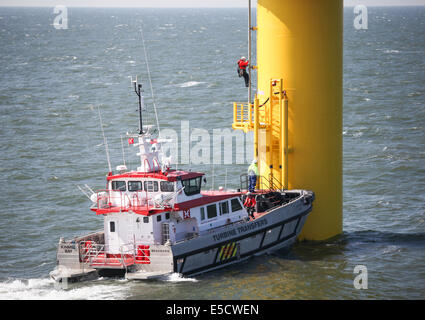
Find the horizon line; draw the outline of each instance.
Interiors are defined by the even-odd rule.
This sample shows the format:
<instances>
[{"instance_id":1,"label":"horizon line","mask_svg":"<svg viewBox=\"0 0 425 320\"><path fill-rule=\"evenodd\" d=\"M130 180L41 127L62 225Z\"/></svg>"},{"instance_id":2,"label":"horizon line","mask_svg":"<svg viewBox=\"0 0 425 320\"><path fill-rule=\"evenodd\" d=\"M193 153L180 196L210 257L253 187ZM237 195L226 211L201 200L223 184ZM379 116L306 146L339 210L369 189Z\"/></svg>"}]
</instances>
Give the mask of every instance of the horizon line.
<instances>
[{"instance_id":1,"label":"horizon line","mask_svg":"<svg viewBox=\"0 0 425 320\"><path fill-rule=\"evenodd\" d=\"M246 6L174 6L170 5L170 6L141 5L137 6L133 5L124 6L120 5L64 5L65 7L74 8L153 8L157 9L172 8L203 8L207 9L216 8L246 8ZM48 5L16 5L0 4L0 7L23 8L51 8L56 6ZM368 7L421 7L425 6L425 4L392 4L388 5L365 5ZM357 5L343 5L343 7L349 8L353 8ZM253 9L257 9L254 6Z\"/></svg>"}]
</instances>

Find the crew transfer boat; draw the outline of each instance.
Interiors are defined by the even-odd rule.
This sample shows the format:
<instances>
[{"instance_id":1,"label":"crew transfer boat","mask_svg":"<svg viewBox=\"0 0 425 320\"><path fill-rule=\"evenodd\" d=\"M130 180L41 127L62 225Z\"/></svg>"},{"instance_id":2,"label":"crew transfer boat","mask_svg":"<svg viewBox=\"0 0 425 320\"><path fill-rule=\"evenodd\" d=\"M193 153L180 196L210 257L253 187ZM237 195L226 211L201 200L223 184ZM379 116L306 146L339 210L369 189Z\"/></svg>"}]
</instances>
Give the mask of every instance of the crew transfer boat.
<instances>
[{"instance_id":1,"label":"crew transfer boat","mask_svg":"<svg viewBox=\"0 0 425 320\"><path fill-rule=\"evenodd\" d=\"M130 279L146 279L174 273L185 275L196 275L245 260L252 256L283 248L289 248L296 240L312 208L314 192L303 190L286 190L279 188L258 189L250 193L244 184L247 180L241 179L241 189L227 190L203 191L202 187L205 183L204 173L172 169L168 160L162 152L161 145L166 141L156 134L151 126L142 126L141 116L143 101L139 84L139 99L140 125L138 133L128 135L129 142L139 149L140 167L135 171L129 171L125 165L118 166L115 172L109 172L106 178L106 189L93 192L89 197L93 203L90 210L104 219L103 230L66 240L60 237L57 253L57 267L49 274L57 281L75 281L92 279L101 276L120 275Z\"/></svg>"}]
</instances>

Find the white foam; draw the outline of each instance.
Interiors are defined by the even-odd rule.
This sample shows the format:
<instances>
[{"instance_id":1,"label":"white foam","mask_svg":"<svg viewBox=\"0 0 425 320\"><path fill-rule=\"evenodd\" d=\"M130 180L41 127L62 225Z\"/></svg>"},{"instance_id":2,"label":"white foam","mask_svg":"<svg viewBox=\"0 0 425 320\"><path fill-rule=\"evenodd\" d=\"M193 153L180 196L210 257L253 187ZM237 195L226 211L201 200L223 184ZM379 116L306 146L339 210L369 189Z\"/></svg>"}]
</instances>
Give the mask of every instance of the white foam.
<instances>
[{"instance_id":1,"label":"white foam","mask_svg":"<svg viewBox=\"0 0 425 320\"><path fill-rule=\"evenodd\" d=\"M401 252L402 251L401 247L394 245L390 245L384 249L382 253L384 254L393 253Z\"/></svg>"},{"instance_id":2,"label":"white foam","mask_svg":"<svg viewBox=\"0 0 425 320\"><path fill-rule=\"evenodd\" d=\"M363 132L355 132L354 134L353 132L353 137L358 138L356 137L361 137L363 134Z\"/></svg>"},{"instance_id":3,"label":"white foam","mask_svg":"<svg viewBox=\"0 0 425 320\"><path fill-rule=\"evenodd\" d=\"M95 285L89 284L73 288L72 284L67 287L62 288L56 285L55 281L51 279L46 278L42 279L11 279L4 282L0 282L0 299L5 300L73 300L124 299L127 295L124 287L111 284L102 284L97 281Z\"/></svg>"},{"instance_id":4,"label":"white foam","mask_svg":"<svg viewBox=\"0 0 425 320\"><path fill-rule=\"evenodd\" d=\"M384 53L398 53L401 51L397 50L385 50Z\"/></svg>"},{"instance_id":5,"label":"white foam","mask_svg":"<svg viewBox=\"0 0 425 320\"><path fill-rule=\"evenodd\" d=\"M182 277L181 274L177 273L173 273L169 275L168 275L166 279L164 280L171 282L196 282L199 281L194 278L190 278Z\"/></svg>"},{"instance_id":6,"label":"white foam","mask_svg":"<svg viewBox=\"0 0 425 320\"><path fill-rule=\"evenodd\" d=\"M205 83L205 82L204 82L191 81L187 82L177 85L182 88L186 87L190 87Z\"/></svg>"}]
</instances>

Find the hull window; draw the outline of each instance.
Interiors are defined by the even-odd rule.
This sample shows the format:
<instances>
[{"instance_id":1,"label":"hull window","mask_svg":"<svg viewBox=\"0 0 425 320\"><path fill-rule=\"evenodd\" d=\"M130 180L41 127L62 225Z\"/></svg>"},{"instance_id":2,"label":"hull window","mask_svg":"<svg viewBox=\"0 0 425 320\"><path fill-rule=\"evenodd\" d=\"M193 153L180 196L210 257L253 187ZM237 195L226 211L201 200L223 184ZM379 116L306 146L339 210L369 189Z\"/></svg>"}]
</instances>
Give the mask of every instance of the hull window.
<instances>
[{"instance_id":1,"label":"hull window","mask_svg":"<svg viewBox=\"0 0 425 320\"><path fill-rule=\"evenodd\" d=\"M213 218L217 216L217 211L216 204L211 205L207 206L207 215L208 219L209 219Z\"/></svg>"},{"instance_id":2,"label":"hull window","mask_svg":"<svg viewBox=\"0 0 425 320\"><path fill-rule=\"evenodd\" d=\"M145 191L152 192L157 192L159 190L158 187L158 182L156 181L145 181L144 184Z\"/></svg>"},{"instance_id":3,"label":"hull window","mask_svg":"<svg viewBox=\"0 0 425 320\"><path fill-rule=\"evenodd\" d=\"M143 191L142 184L142 182L140 181L129 181L128 184L128 191Z\"/></svg>"},{"instance_id":4,"label":"hull window","mask_svg":"<svg viewBox=\"0 0 425 320\"><path fill-rule=\"evenodd\" d=\"M126 191L126 182L124 181L112 181L112 190L117 191Z\"/></svg>"},{"instance_id":5,"label":"hull window","mask_svg":"<svg viewBox=\"0 0 425 320\"><path fill-rule=\"evenodd\" d=\"M205 211L204 207L201 207L200 209L201 217L201 221L204 220L205 220Z\"/></svg>"},{"instance_id":6,"label":"hull window","mask_svg":"<svg viewBox=\"0 0 425 320\"><path fill-rule=\"evenodd\" d=\"M242 207L238 199L236 198L231 200L231 204L232 212L238 211L243 209L242 208Z\"/></svg>"},{"instance_id":7,"label":"hull window","mask_svg":"<svg viewBox=\"0 0 425 320\"><path fill-rule=\"evenodd\" d=\"M229 206L228 201L224 201L226 202L221 202L220 205L220 215L227 214L229 213Z\"/></svg>"},{"instance_id":8,"label":"hull window","mask_svg":"<svg viewBox=\"0 0 425 320\"><path fill-rule=\"evenodd\" d=\"M165 181L161 181L160 183L160 187L162 192L174 192L174 182Z\"/></svg>"}]
</instances>

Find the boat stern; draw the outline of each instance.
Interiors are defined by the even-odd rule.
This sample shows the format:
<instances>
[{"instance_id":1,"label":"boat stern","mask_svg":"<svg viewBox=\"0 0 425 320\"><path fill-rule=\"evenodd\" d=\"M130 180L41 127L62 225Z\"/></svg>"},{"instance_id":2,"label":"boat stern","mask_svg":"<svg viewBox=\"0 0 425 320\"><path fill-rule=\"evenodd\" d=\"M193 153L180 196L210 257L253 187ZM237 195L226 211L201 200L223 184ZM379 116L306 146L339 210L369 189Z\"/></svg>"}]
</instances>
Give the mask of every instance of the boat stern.
<instances>
[{"instance_id":1,"label":"boat stern","mask_svg":"<svg viewBox=\"0 0 425 320\"><path fill-rule=\"evenodd\" d=\"M81 262L80 255L80 251L79 244L74 240L66 241L61 237L58 244L57 255L57 265L55 269L49 274L52 279L59 283L64 283L81 281L94 279L98 277L97 270L92 268L88 268L85 264Z\"/></svg>"}]
</instances>

